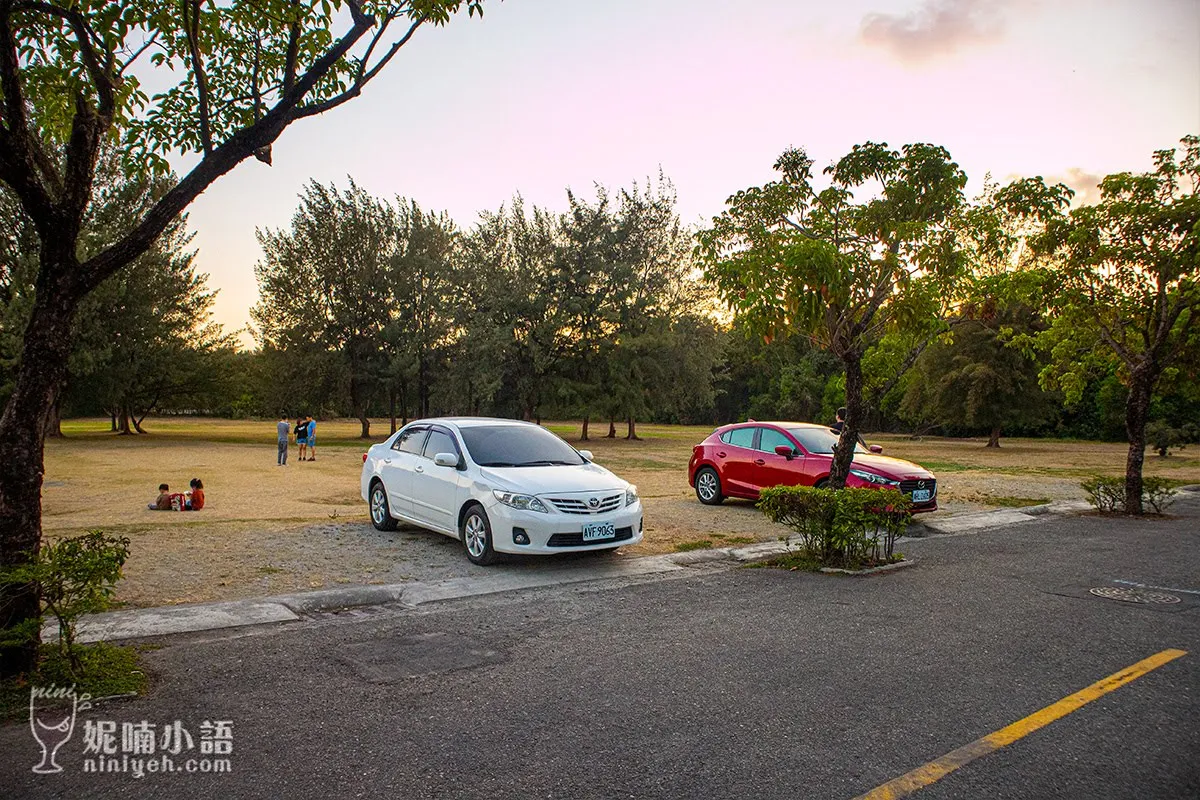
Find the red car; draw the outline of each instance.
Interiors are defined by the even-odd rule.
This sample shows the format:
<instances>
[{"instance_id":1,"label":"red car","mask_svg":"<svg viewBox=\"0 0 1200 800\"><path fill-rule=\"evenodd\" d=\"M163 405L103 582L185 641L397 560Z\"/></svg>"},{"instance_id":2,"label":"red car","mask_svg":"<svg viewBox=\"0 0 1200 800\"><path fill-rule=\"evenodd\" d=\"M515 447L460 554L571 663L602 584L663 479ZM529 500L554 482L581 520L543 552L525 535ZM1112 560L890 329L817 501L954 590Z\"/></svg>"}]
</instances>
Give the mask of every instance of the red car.
<instances>
[{"instance_id":1,"label":"red car","mask_svg":"<svg viewBox=\"0 0 1200 800\"><path fill-rule=\"evenodd\" d=\"M725 497L757 499L762 488L780 485L824 486L827 482L838 434L826 426L791 422L749 422L720 427L694 448L688 471L689 480L702 504L719 505ZM882 447L872 445L869 450L860 443L856 448L846 486L852 487L895 488L912 497L914 512L936 511L937 507L936 478L932 473L912 462L880 455Z\"/></svg>"}]
</instances>

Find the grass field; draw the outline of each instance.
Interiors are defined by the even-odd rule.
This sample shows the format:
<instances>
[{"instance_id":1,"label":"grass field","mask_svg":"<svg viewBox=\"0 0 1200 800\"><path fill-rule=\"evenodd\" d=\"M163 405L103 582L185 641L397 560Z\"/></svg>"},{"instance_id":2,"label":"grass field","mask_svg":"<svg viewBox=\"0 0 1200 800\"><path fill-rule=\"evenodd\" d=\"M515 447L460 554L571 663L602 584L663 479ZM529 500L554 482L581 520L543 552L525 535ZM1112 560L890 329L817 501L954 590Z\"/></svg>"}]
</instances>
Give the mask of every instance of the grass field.
<instances>
[{"instance_id":1,"label":"grass field","mask_svg":"<svg viewBox=\"0 0 1200 800\"><path fill-rule=\"evenodd\" d=\"M47 441L43 526L48 535L68 535L94 528L131 537L133 552L117 595L123 603L140 606L248 596L349 583L376 583L398 557L399 541L371 530L359 492L360 458L368 443L358 437L358 421L321 421L318 430L317 462L297 463L294 447L288 468L276 467L275 420L254 422L187 418L147 419L147 436L118 436L110 432L108 420L69 420L62 425L66 438ZM1096 473L1118 475L1124 470L1125 445L1051 440L1003 440L1001 449L985 449L983 440L929 438L918 441L887 435L866 437L884 446L885 454L914 460L939 476L940 514L1082 497L1079 479ZM646 541L629 552L645 554L776 538L785 532L765 520L748 502L731 502L716 508L700 506L687 483L686 468L692 447L712 430L706 427L640 425L641 441L597 438L578 444L579 427L569 423L547 423L552 430L594 453L598 462L640 486L646 513ZM185 514L146 511L162 481L182 492L193 476L205 481L207 506L201 513ZM1199 447L1165 459L1149 456L1146 473L1200 484ZM390 429L386 420L373 423L373 442L386 438Z\"/></svg>"}]
</instances>

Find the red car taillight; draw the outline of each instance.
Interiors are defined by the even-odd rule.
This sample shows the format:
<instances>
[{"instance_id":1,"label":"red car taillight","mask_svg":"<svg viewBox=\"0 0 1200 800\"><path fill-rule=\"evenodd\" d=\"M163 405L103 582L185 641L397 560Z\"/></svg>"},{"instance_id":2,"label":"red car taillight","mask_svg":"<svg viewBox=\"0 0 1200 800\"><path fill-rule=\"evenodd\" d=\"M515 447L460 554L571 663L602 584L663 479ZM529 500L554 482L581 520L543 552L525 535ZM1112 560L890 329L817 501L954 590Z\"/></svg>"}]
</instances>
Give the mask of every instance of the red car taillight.
<instances>
[{"instance_id":1,"label":"red car taillight","mask_svg":"<svg viewBox=\"0 0 1200 800\"><path fill-rule=\"evenodd\" d=\"M362 457L363 463L365 463L368 457L368 453L364 452Z\"/></svg>"}]
</instances>

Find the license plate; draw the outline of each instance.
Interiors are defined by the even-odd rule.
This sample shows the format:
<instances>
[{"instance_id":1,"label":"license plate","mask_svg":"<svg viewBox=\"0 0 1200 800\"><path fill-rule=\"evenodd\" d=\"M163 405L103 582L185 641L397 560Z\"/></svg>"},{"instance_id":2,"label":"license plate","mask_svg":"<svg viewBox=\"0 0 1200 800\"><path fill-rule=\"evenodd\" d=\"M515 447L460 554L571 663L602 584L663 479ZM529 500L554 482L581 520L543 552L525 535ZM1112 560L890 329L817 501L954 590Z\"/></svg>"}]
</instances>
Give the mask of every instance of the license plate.
<instances>
[{"instance_id":1,"label":"license plate","mask_svg":"<svg viewBox=\"0 0 1200 800\"><path fill-rule=\"evenodd\" d=\"M931 498L931 489L917 489L912 492L912 502L917 503L928 502Z\"/></svg>"},{"instance_id":2,"label":"license plate","mask_svg":"<svg viewBox=\"0 0 1200 800\"><path fill-rule=\"evenodd\" d=\"M582 530L582 540L585 542L615 538L615 527L613 523L591 523L583 525Z\"/></svg>"}]
</instances>

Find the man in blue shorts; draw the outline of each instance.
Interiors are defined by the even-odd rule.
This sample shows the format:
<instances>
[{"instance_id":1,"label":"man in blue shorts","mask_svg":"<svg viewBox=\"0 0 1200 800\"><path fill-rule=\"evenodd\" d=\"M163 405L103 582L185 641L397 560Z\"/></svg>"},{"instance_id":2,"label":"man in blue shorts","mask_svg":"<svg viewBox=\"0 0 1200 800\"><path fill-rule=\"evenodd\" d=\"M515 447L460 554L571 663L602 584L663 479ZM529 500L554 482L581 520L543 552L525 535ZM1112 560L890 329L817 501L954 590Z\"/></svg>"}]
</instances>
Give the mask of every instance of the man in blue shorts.
<instances>
[{"instance_id":1,"label":"man in blue shorts","mask_svg":"<svg viewBox=\"0 0 1200 800\"><path fill-rule=\"evenodd\" d=\"M308 425L307 434L308 456L308 461L315 461L315 439L316 421L309 414L306 419Z\"/></svg>"}]
</instances>

